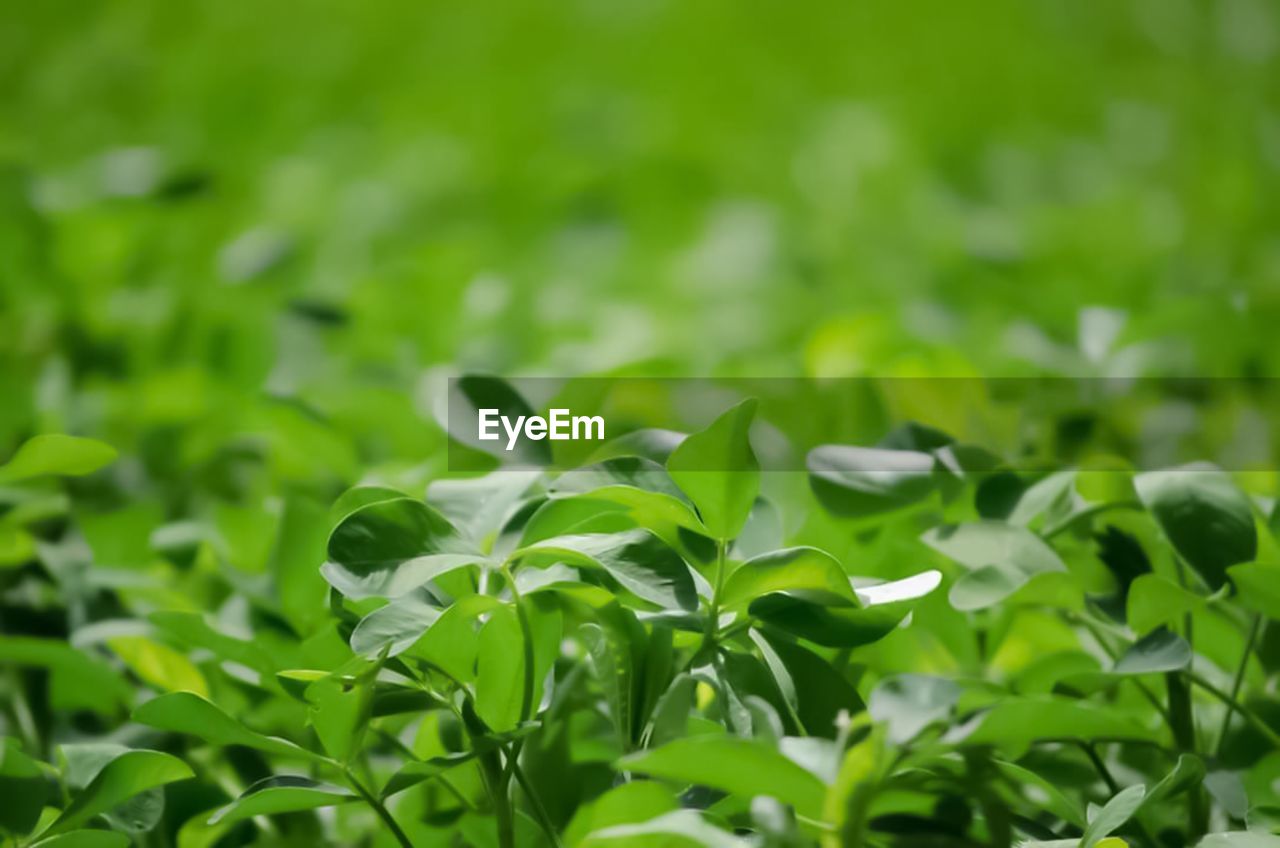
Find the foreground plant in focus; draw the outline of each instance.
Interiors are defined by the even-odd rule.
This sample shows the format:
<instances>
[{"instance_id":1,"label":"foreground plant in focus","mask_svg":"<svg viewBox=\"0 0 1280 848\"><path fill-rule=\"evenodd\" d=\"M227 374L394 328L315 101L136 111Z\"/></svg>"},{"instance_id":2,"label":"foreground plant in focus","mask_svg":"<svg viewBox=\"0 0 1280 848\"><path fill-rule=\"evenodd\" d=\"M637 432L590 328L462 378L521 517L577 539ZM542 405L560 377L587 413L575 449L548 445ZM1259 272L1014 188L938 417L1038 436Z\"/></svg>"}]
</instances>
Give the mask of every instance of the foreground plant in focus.
<instances>
[{"instance_id":1,"label":"foreground plant in focus","mask_svg":"<svg viewBox=\"0 0 1280 848\"><path fill-rule=\"evenodd\" d=\"M766 498L748 436L755 406L747 401L692 436L631 440L632 449L565 473L506 472L432 483L424 501L380 485L349 489L327 514L291 500L279 521L269 581L244 580L209 560L210 548L172 528L151 541L193 581L231 587L216 621L155 591L145 623L95 618L72 642L0 635L0 660L46 671L63 708L84 709L67 686L93 679L100 722L132 705L132 720L112 743L50 745L51 730L20 721L35 688L22 682L8 695L14 718L0 771L11 796L0 830L13 845L114 845L172 818L178 846L280 844L663 845L1271 845L1280 753L1265 620L1280 617L1280 571L1265 521L1272 504L1246 497L1227 474L1207 466L1137 474L1065 470L1041 476L1015 474L996 457L923 427L904 427L878 448L824 446L810 454L808 484L820 507L791 527L782 518L811 496L783 478ZM853 543L896 562L895 580L862 578L835 553ZM135 699L125 673L157 694ZM783 543L790 538L825 539L831 548ZM37 473L79 472L52 464Z\"/></svg>"}]
</instances>

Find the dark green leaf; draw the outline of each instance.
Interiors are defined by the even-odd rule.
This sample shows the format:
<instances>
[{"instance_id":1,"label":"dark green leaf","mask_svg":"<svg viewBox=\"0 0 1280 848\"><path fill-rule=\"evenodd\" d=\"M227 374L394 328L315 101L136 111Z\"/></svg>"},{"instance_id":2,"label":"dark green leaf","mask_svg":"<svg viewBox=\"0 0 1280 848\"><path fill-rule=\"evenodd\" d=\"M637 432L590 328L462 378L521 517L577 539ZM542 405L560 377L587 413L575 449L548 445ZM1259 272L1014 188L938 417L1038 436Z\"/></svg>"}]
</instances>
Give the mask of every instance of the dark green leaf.
<instances>
[{"instance_id":1,"label":"dark green leaf","mask_svg":"<svg viewBox=\"0 0 1280 848\"><path fill-rule=\"evenodd\" d=\"M1257 537L1250 502L1224 472L1212 465L1197 463L1174 469L1142 473L1135 477L1134 484L1140 499L1155 518L1178 553L1216 590L1225 583L1227 567L1253 560L1257 551Z\"/></svg>"}]
</instances>

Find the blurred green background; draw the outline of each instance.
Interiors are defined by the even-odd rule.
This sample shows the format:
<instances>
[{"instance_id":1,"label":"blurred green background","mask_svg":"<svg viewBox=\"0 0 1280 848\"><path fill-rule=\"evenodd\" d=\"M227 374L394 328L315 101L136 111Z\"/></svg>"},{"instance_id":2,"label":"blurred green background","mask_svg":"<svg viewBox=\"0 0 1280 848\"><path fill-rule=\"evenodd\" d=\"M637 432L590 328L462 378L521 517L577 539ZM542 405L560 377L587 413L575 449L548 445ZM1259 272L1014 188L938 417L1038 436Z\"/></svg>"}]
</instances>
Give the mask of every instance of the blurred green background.
<instances>
[{"instance_id":1,"label":"blurred green background","mask_svg":"<svg viewBox=\"0 0 1280 848\"><path fill-rule=\"evenodd\" d=\"M1280 8L1268 0L737 3L718 0L595 0L505 4L55 0L6 6L0 37L0 456L37 431L98 435L138 456L152 476L219 474L207 487L234 487L237 456L265 457L287 481L353 481L363 468L437 462L443 440L432 413L443 375L469 368L506 374L638 373L659 375L1280 374L1273 327L1280 316L1280 73Z\"/></svg>"}]
</instances>

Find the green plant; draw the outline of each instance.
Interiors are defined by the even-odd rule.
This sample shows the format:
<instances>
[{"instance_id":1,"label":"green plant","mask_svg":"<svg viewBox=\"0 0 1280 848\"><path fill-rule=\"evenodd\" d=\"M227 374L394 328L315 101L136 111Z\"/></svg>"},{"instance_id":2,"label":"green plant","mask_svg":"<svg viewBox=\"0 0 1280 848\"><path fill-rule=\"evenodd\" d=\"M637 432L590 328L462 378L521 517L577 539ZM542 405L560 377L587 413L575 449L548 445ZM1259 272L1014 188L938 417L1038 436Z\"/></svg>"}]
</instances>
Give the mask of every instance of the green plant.
<instances>
[{"instance_id":1,"label":"green plant","mask_svg":"<svg viewBox=\"0 0 1280 848\"><path fill-rule=\"evenodd\" d=\"M793 475L760 474L748 439L755 403L729 409L707 429L647 455L617 456L562 473L506 472L432 483L424 502L390 487L362 485L345 492L327 514L291 502L279 519L271 585L239 585L242 635L190 608L156 609L145 626L101 624L77 645L0 635L0 659L62 680L98 680L92 703L106 715L135 700L122 672L159 691L133 707L133 726L150 728L149 744L179 753L205 786L248 786L217 809L194 810L177 835L178 845L240 844L263 827L273 844L314 839L317 809L333 810L339 834L377 834L377 844L422 845L443 838L485 845L1078 845L1267 845L1280 741L1266 689L1265 621L1280 616L1264 502L1246 497L1229 475L1207 465L1136 474L1066 469L1039 477L1008 472L992 454L963 447L938 432L905 427L880 448L821 446L808 459L814 511L804 532L928 565L887 581L853 577L837 556L813 545L785 546L776 503L761 495L762 481L801 501ZM109 845L153 829L165 808L160 786L194 775L168 753L64 744L59 771L23 751L44 744L38 727L8 741L0 771L15 800L1 824L15 845ZM92 473L112 454L89 443L42 440L29 444L0 476ZM197 577L208 551L173 531L152 541ZM9 694L15 717L23 704L21 688ZM28 533L10 512L11 533Z\"/></svg>"}]
</instances>

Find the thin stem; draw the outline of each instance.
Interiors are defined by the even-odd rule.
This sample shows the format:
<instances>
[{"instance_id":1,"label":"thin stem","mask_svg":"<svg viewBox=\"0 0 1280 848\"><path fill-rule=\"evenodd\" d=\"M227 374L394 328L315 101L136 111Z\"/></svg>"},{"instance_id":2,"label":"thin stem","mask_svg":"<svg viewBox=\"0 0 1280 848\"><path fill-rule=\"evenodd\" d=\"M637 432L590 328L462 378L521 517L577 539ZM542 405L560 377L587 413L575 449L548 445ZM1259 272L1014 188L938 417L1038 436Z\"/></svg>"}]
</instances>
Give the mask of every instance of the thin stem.
<instances>
[{"instance_id":1,"label":"thin stem","mask_svg":"<svg viewBox=\"0 0 1280 848\"><path fill-rule=\"evenodd\" d=\"M517 762L514 766L514 774L517 781L524 791L529 800L535 814L536 820L555 848L561 848L562 844L554 826L543 804Z\"/></svg>"},{"instance_id":2,"label":"thin stem","mask_svg":"<svg viewBox=\"0 0 1280 848\"><path fill-rule=\"evenodd\" d=\"M1189 687L1181 672L1172 671L1165 674L1171 726L1178 748L1185 752L1194 754L1198 746L1193 704ZM1195 841L1208 830L1208 811L1204 789L1193 786L1189 793L1188 814L1188 824L1191 837ZM1192 614L1189 610L1184 617L1184 637L1194 657L1194 635ZM1189 591L1187 577L1187 567L1181 556L1175 555L1178 582L1183 589ZM1186 674L1189 679L1194 674L1189 664Z\"/></svg>"},{"instance_id":3,"label":"thin stem","mask_svg":"<svg viewBox=\"0 0 1280 848\"><path fill-rule=\"evenodd\" d=\"M713 589L713 595L710 603L707 626L704 644L709 643L716 638L719 622L719 610L720 598L723 586L727 540L721 538L717 543L717 552L715 582Z\"/></svg>"},{"instance_id":4,"label":"thin stem","mask_svg":"<svg viewBox=\"0 0 1280 848\"><path fill-rule=\"evenodd\" d=\"M1262 735L1266 738L1271 745L1280 748L1280 733L1278 733L1251 709L1198 674L1190 671L1188 675L1191 682L1203 689L1208 693L1229 706L1244 718Z\"/></svg>"},{"instance_id":5,"label":"thin stem","mask_svg":"<svg viewBox=\"0 0 1280 848\"><path fill-rule=\"evenodd\" d=\"M348 783L374 811L391 832L398 842L404 848L414 848L413 843L400 827L384 804L371 792L364 785L349 767L343 766L343 773Z\"/></svg>"},{"instance_id":6,"label":"thin stem","mask_svg":"<svg viewBox=\"0 0 1280 848\"><path fill-rule=\"evenodd\" d=\"M1261 614L1254 614L1242 655L1234 677L1230 693L1232 701L1237 701L1247 667L1249 658L1262 627L1262 618ZM1218 736L1214 754L1220 754L1226 738L1234 712L1233 704L1228 704Z\"/></svg>"},{"instance_id":7,"label":"thin stem","mask_svg":"<svg viewBox=\"0 0 1280 848\"><path fill-rule=\"evenodd\" d=\"M1103 632L1085 617L1077 615L1071 618L1077 622L1086 629L1107 655L1113 661L1117 659L1120 654L1105 640ZM1137 676L1130 676L1129 680L1144 696L1164 719L1167 725L1172 725L1171 716L1154 692Z\"/></svg>"},{"instance_id":8,"label":"thin stem","mask_svg":"<svg viewBox=\"0 0 1280 848\"><path fill-rule=\"evenodd\" d=\"M1117 794L1120 790L1118 783L1096 750L1093 744L1080 740L1079 745L1104 781L1111 795Z\"/></svg>"}]
</instances>

